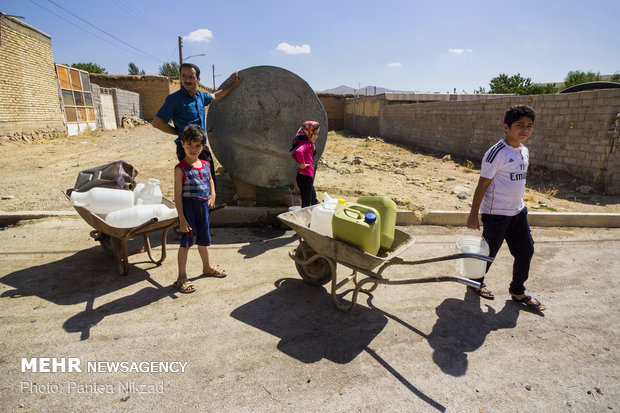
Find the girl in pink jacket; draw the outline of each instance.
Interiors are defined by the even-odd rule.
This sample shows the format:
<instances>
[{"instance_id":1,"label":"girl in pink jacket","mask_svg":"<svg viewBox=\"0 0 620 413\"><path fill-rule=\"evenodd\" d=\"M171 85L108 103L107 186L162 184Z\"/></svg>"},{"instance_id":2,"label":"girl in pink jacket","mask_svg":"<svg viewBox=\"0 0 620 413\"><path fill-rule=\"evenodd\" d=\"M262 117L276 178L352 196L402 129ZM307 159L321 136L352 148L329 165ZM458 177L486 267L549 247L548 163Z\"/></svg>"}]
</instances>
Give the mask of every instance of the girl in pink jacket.
<instances>
[{"instance_id":1,"label":"girl in pink jacket","mask_svg":"<svg viewBox=\"0 0 620 413\"><path fill-rule=\"evenodd\" d=\"M313 158L316 151L314 143L318 137L320 124L318 122L312 121L307 121L302 124L293 140L291 149L293 158L298 163L296 181L299 188L302 200L302 207L319 204L313 184L314 180L314 165Z\"/></svg>"}]
</instances>

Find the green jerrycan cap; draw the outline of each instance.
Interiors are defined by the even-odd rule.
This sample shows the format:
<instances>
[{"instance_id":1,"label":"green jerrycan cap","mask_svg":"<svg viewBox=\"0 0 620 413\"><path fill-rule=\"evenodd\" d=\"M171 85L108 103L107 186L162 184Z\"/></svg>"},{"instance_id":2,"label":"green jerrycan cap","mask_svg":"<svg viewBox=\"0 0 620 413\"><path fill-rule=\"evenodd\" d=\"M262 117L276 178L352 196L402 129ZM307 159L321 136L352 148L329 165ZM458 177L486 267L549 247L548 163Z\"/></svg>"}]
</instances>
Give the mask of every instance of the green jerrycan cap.
<instances>
[{"instance_id":1,"label":"green jerrycan cap","mask_svg":"<svg viewBox=\"0 0 620 413\"><path fill-rule=\"evenodd\" d=\"M365 214L365 222L370 223L375 223L377 218L375 213L369 212Z\"/></svg>"}]
</instances>

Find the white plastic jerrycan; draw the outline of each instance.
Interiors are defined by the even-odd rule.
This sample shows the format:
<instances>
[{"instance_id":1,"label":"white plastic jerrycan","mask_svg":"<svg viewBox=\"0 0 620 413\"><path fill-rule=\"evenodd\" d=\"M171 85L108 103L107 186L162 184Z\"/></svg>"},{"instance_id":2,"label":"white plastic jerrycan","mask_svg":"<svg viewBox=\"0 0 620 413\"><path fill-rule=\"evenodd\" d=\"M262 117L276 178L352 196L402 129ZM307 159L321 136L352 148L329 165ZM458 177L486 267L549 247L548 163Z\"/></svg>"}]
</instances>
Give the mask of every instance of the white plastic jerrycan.
<instances>
[{"instance_id":1,"label":"white plastic jerrycan","mask_svg":"<svg viewBox=\"0 0 620 413\"><path fill-rule=\"evenodd\" d=\"M134 205L137 204L139 197L139 193L144 189L145 185L144 183L137 183L134 189L133 188L134 198Z\"/></svg>"},{"instance_id":2,"label":"white plastic jerrycan","mask_svg":"<svg viewBox=\"0 0 620 413\"><path fill-rule=\"evenodd\" d=\"M311 229L323 235L333 238L332 221L333 217L338 205L338 199L332 198L325 192L323 195L323 202L312 209L310 228Z\"/></svg>"},{"instance_id":3,"label":"white plastic jerrycan","mask_svg":"<svg viewBox=\"0 0 620 413\"><path fill-rule=\"evenodd\" d=\"M153 178L149 178L143 188L137 193L138 198L135 205L148 204L160 204L162 199L162 194L160 186L160 180Z\"/></svg>"},{"instance_id":4,"label":"white plastic jerrycan","mask_svg":"<svg viewBox=\"0 0 620 413\"><path fill-rule=\"evenodd\" d=\"M177 213L176 209L172 209L163 204L145 204L141 205L137 205L121 210L111 212L106 216L105 221L108 225L118 228L132 228L149 221L152 217L157 217L159 221L177 217Z\"/></svg>"},{"instance_id":5,"label":"white plastic jerrycan","mask_svg":"<svg viewBox=\"0 0 620 413\"><path fill-rule=\"evenodd\" d=\"M114 211L131 207L134 203L134 193L130 190L96 187L84 192L71 191L70 203L75 206L87 208L91 213L98 214L107 214Z\"/></svg>"}]
</instances>

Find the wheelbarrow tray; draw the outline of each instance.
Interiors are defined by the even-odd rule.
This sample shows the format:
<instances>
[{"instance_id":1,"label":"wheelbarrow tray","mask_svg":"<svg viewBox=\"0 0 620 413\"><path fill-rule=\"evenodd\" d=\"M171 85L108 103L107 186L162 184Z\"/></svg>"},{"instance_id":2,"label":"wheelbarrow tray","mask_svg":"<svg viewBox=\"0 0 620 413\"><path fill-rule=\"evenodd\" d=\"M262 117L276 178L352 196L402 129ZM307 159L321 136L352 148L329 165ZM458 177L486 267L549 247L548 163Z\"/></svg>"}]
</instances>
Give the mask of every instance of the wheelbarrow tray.
<instances>
[{"instance_id":1,"label":"wheelbarrow tray","mask_svg":"<svg viewBox=\"0 0 620 413\"><path fill-rule=\"evenodd\" d=\"M309 207L280 214L278 217L281 221L293 229L314 251L339 263L347 264L354 267L365 270L371 270L381 264L391 260L413 245L416 241L412 236L396 228L393 244L390 249L381 248L377 255L370 254L342 241L329 237L315 231L309 227L311 221L312 211L316 206Z\"/></svg>"},{"instance_id":2,"label":"wheelbarrow tray","mask_svg":"<svg viewBox=\"0 0 620 413\"><path fill-rule=\"evenodd\" d=\"M370 293L380 284L387 285L398 285L448 281L460 283L476 289L481 289L480 283L456 275L447 275L402 279L398 278L392 279L384 277L383 273L389 266L398 264L407 265L426 264L462 258L472 258L492 262L494 258L472 253L461 253L412 261L402 259L399 255L415 243L412 236L396 228L393 244L390 249L380 249L377 255L372 255L344 242L323 235L310 228L312 212L316 205L277 215L279 219L285 224L295 230L300 240L299 246L288 255L295 263L299 273L305 281L312 285L318 286L331 281L331 297L336 306L342 310L349 311L355 306L359 292ZM338 282L337 264L341 264L353 270L352 274ZM346 303L342 299L343 294L339 292L351 281L354 285L350 302ZM358 271L365 278L357 280Z\"/></svg>"},{"instance_id":3,"label":"wheelbarrow tray","mask_svg":"<svg viewBox=\"0 0 620 413\"><path fill-rule=\"evenodd\" d=\"M104 219L88 210L87 208L73 205L80 216L95 230L91 235L95 240L99 240L105 250L107 239L109 236L114 257L121 275L125 275L128 271L128 256L146 251L151 261L159 266L166 258L166 239L168 230L179 224L176 217L163 220L159 220L155 218L135 227L129 228L121 228L113 227L107 224ZM148 234L158 230L163 230L161 245L162 250L159 261L153 258ZM144 247L137 251L128 254L127 245L127 240L138 236L142 236L144 241ZM176 208L173 202L163 197L161 203L170 208Z\"/></svg>"}]
</instances>

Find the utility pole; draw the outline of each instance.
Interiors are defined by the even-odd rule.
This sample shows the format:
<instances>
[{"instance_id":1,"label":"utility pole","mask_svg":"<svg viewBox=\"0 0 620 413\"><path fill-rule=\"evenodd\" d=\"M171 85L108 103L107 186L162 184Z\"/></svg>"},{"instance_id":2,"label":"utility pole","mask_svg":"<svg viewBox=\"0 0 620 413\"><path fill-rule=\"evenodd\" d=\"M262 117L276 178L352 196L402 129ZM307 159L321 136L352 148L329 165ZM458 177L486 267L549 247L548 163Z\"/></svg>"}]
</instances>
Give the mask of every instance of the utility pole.
<instances>
[{"instance_id":1,"label":"utility pole","mask_svg":"<svg viewBox=\"0 0 620 413\"><path fill-rule=\"evenodd\" d=\"M213 63L212 68L213 84L213 90L215 90L215 67Z\"/></svg>"},{"instance_id":2,"label":"utility pole","mask_svg":"<svg viewBox=\"0 0 620 413\"><path fill-rule=\"evenodd\" d=\"M182 37L180 36L178 36L178 40L179 56L179 67L183 64L182 51Z\"/></svg>"}]
</instances>

